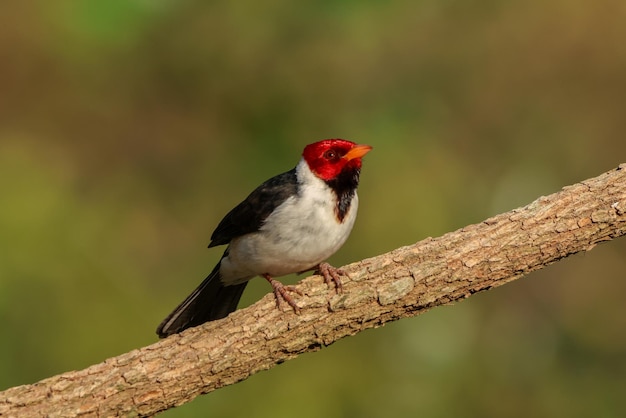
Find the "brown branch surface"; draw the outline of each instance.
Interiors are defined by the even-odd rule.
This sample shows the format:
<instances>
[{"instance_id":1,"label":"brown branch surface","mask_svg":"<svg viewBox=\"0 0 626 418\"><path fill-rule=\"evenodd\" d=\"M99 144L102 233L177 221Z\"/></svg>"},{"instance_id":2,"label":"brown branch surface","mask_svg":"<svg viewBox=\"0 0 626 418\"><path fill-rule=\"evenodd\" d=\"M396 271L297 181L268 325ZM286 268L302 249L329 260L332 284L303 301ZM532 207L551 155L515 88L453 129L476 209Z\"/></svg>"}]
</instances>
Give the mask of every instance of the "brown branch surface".
<instances>
[{"instance_id":1,"label":"brown branch surface","mask_svg":"<svg viewBox=\"0 0 626 418\"><path fill-rule=\"evenodd\" d=\"M530 204L434 239L430 238L409 246L344 267L350 278L344 282L344 293L336 294L325 285L319 276L308 277L297 286L306 295L298 300L303 312L299 316L286 309L279 312L270 294L249 308L237 311L223 320L212 322L82 370L69 372L46 379L34 384L15 387L0 393L0 417L147 416L187 402L199 395L242 380L253 374L304 353L317 350L347 336L405 317L416 315L436 306L464 299L477 292L501 285L577 252L590 250L597 244L626 234L626 163L619 168L538 199Z\"/></svg>"}]
</instances>

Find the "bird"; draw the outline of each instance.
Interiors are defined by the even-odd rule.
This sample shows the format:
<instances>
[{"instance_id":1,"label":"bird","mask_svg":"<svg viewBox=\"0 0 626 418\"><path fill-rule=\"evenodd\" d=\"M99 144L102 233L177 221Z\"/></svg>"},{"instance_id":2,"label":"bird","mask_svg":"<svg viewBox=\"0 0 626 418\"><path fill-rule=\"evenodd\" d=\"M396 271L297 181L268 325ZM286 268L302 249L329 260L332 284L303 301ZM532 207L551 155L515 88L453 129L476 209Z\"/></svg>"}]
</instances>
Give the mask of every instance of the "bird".
<instances>
[{"instance_id":1,"label":"bird","mask_svg":"<svg viewBox=\"0 0 626 418\"><path fill-rule=\"evenodd\" d=\"M209 321L223 318L235 310L248 281L257 276L265 278L271 284L278 308L282 300L290 305L297 314L301 310L290 293L302 294L296 287L283 285L276 277L313 270L321 274L328 285L334 284L338 292L342 290L341 275L346 273L325 263L346 241L354 225L358 208L357 188L362 164L362 157L373 148L368 145L361 145L345 139L326 139L305 146L299 161L295 167L264 182L224 216L212 234L209 248L221 245L227 245L222 257L204 281L161 322L156 332L161 339Z\"/></svg>"}]
</instances>

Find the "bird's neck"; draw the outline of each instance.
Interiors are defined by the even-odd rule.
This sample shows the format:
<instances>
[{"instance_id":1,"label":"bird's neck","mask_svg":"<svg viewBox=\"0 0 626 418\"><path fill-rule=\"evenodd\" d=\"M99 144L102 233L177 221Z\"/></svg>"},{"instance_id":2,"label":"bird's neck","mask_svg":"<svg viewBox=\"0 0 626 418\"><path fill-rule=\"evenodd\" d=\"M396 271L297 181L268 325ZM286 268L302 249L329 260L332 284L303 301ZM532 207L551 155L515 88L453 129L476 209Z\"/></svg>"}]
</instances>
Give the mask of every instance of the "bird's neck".
<instances>
[{"instance_id":1,"label":"bird's neck","mask_svg":"<svg viewBox=\"0 0 626 418\"><path fill-rule=\"evenodd\" d=\"M314 175L304 160L301 160L296 168L296 173L301 190L308 187L316 187L326 189L334 198L336 202L335 209L335 214L337 219L341 224L344 220L349 210L352 202L355 195L359 180L360 170L357 168L347 168L339 173L339 175L329 180L324 180Z\"/></svg>"}]
</instances>

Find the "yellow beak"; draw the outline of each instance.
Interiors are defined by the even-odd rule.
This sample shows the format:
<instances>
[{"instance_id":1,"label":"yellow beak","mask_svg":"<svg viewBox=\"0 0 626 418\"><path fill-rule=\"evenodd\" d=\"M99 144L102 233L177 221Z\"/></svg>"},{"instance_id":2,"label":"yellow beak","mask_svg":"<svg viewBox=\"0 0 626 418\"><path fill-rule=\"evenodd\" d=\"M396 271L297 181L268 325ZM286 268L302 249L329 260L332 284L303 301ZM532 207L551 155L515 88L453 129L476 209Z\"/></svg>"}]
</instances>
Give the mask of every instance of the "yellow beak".
<instances>
[{"instance_id":1,"label":"yellow beak","mask_svg":"<svg viewBox=\"0 0 626 418\"><path fill-rule=\"evenodd\" d=\"M367 145L356 145L348 151L343 157L344 159L349 161L350 160L357 158L361 158L362 157L370 151L374 147Z\"/></svg>"}]
</instances>

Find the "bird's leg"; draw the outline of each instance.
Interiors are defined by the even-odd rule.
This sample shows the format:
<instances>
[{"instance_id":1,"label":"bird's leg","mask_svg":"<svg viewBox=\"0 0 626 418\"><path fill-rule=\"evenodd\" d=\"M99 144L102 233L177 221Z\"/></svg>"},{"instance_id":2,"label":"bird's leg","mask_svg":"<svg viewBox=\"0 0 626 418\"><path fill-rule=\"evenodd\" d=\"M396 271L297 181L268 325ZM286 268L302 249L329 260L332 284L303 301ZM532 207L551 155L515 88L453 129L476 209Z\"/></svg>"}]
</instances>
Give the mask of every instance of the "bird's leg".
<instances>
[{"instance_id":1,"label":"bird's leg","mask_svg":"<svg viewBox=\"0 0 626 418\"><path fill-rule=\"evenodd\" d=\"M298 314L300 313L300 309L296 303L288 292L293 292L297 293L301 296L303 295L301 291L294 286L284 285L279 281L273 278L268 274L261 275L269 282L273 289L273 292L275 296L277 307L280 308L280 300L281 298L289 304L293 308L294 312Z\"/></svg>"},{"instance_id":2,"label":"bird's leg","mask_svg":"<svg viewBox=\"0 0 626 418\"><path fill-rule=\"evenodd\" d=\"M342 269L336 268L325 262L321 262L315 269L315 273L323 276L324 280L327 285L334 283L337 293L341 293L343 291L343 287L340 275L347 275Z\"/></svg>"}]
</instances>

